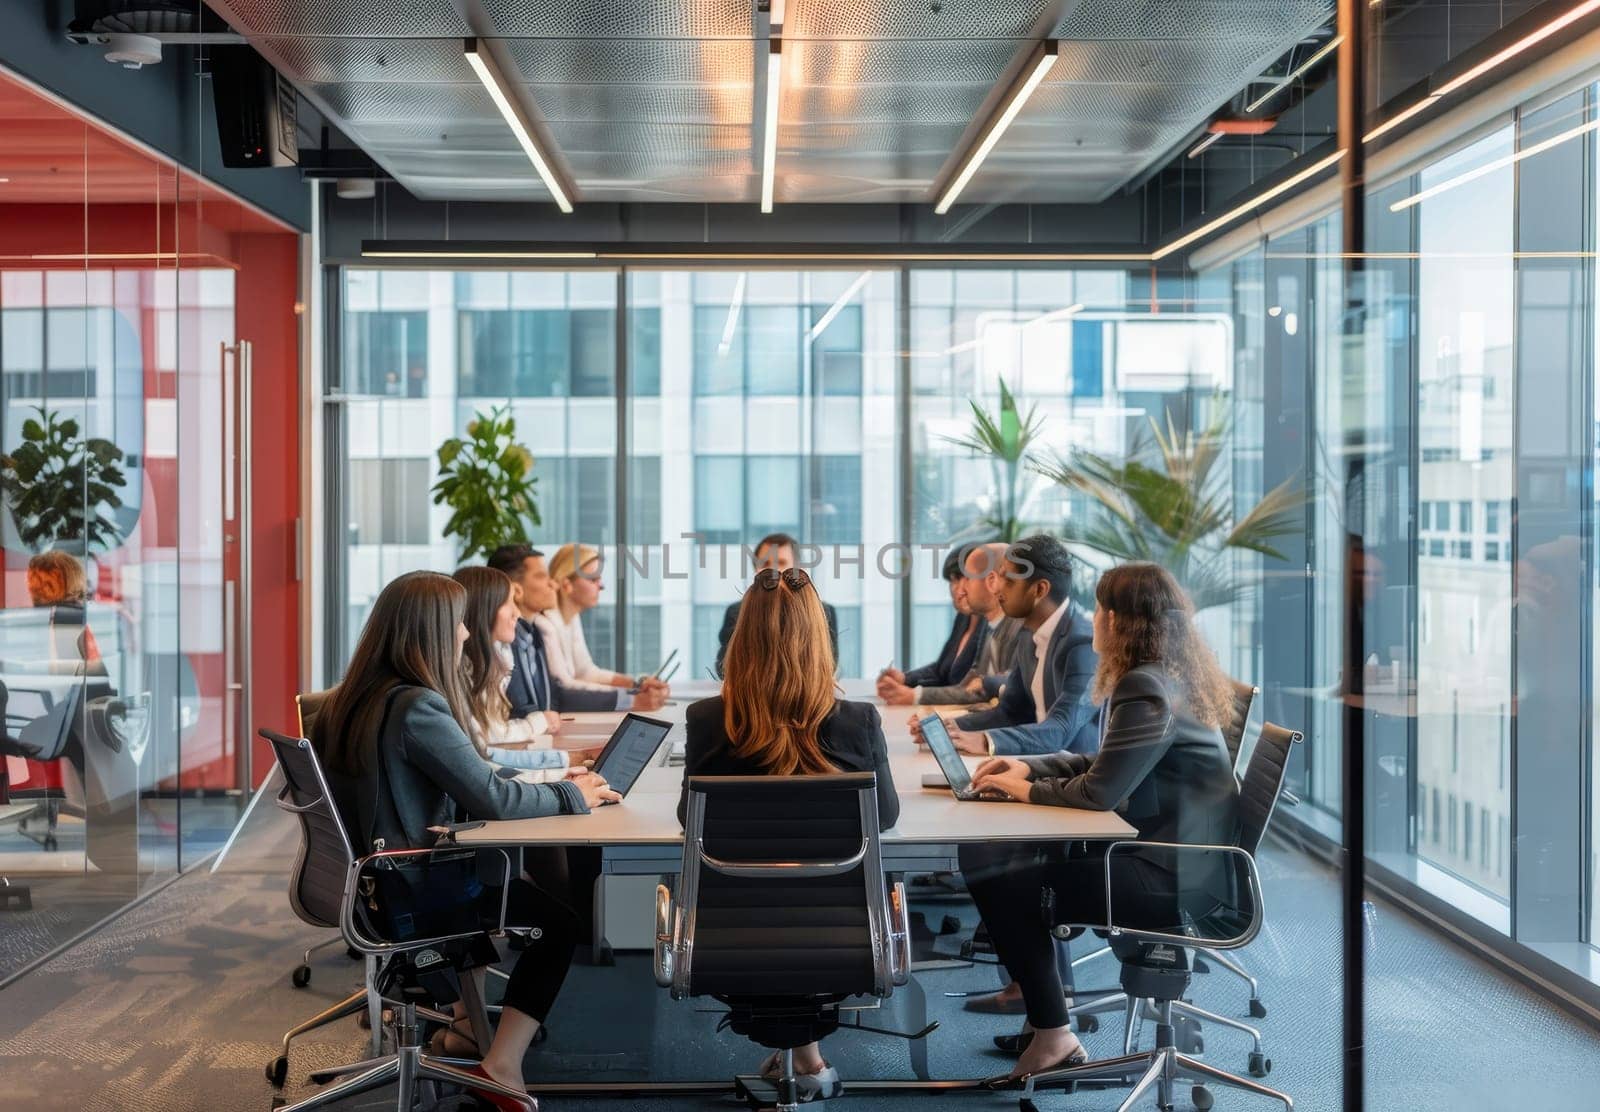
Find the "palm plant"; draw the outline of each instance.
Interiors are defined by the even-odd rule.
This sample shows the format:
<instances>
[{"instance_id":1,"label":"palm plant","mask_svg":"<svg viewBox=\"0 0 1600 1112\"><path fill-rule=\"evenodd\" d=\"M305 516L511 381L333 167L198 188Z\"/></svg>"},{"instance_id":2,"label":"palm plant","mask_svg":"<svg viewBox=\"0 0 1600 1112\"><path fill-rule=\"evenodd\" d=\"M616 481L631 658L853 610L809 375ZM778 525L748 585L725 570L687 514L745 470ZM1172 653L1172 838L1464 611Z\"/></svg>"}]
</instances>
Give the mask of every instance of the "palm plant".
<instances>
[{"instance_id":1,"label":"palm plant","mask_svg":"<svg viewBox=\"0 0 1600 1112\"><path fill-rule=\"evenodd\" d=\"M1203 432L1178 431L1169 412L1164 428L1151 418L1152 445L1138 444L1122 463L1079 449L1033 467L1039 474L1088 498L1092 510L1086 521L1068 520L1061 529L1062 538L1117 561L1151 561L1166 567L1188 591L1198 611L1232 602L1243 592L1231 566L1231 552L1244 550L1281 560L1286 557L1271 544L1275 538L1300 531L1297 513L1307 498L1292 477L1276 487L1240 517L1235 517L1228 474L1218 466L1226 440L1227 420L1222 410Z\"/></svg>"},{"instance_id":2,"label":"palm plant","mask_svg":"<svg viewBox=\"0 0 1600 1112\"><path fill-rule=\"evenodd\" d=\"M1002 379L999 383L1001 398L998 416L992 415L975 400L969 400L973 413L973 424L965 436L940 438L989 459L994 476L996 503L976 524L972 531L1009 543L1027 534L1025 515L1032 497L1034 484L1029 471L1038 469L1031 451L1045 420L1035 407L1030 407L1025 416L1019 413L1015 396Z\"/></svg>"}]
</instances>

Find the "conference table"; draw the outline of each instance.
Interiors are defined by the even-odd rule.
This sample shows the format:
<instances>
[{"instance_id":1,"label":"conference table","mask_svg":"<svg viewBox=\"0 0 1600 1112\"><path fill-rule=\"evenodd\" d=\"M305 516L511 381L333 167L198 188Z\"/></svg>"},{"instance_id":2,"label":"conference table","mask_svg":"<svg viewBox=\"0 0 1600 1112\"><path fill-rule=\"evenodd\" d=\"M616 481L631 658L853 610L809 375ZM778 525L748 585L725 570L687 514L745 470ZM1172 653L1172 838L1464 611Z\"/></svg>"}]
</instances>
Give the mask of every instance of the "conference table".
<instances>
[{"instance_id":1,"label":"conference table","mask_svg":"<svg viewBox=\"0 0 1600 1112\"><path fill-rule=\"evenodd\" d=\"M887 874L956 872L958 846L964 843L1106 841L1137 837L1133 828L1115 813L1019 803L958 801L945 785L935 758L912 740L909 721L914 709L919 715L972 709L884 705L871 694L871 680L844 684L845 697L879 704L892 774L901 807L897 823L881 835L882 860ZM670 704L646 715L673 725L622 803L604 806L588 814L490 822L455 836L461 845L527 847L580 846L601 847L604 874L666 877L679 873L684 837L677 813L684 771L681 760L685 712L691 702L716 693L717 685L703 681L675 687ZM703 1082L536 1084L529 1089L539 1095L652 1095L727 1092L729 1080ZM924 1040L909 1044L917 1081L849 1081L849 1091L931 1091L973 1088L975 1080L929 1080ZM576 714L563 724L557 743L570 748L601 747L621 719L623 712ZM914 973L908 988L924 1017L927 1003ZM603 929L603 902L597 900L596 933ZM737 1084L748 1089L755 1079L737 1078ZM942 785L924 788L925 777ZM965 758L974 767L979 758Z\"/></svg>"}]
</instances>

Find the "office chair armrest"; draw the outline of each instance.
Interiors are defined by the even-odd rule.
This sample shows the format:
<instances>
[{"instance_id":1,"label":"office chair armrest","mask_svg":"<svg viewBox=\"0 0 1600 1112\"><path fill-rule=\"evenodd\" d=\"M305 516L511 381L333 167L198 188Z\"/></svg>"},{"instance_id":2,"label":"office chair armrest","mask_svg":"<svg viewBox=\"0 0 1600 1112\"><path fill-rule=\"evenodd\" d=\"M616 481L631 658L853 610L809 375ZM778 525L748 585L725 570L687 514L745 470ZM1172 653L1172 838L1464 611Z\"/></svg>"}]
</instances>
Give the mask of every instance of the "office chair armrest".
<instances>
[{"instance_id":1,"label":"office chair armrest","mask_svg":"<svg viewBox=\"0 0 1600 1112\"><path fill-rule=\"evenodd\" d=\"M378 956L475 937L487 933L504 933L509 885L512 874L510 853L502 847L462 847L450 845L421 849L383 850L352 861L347 877L340 919L341 932L348 943L362 953ZM502 866L500 882L500 902L494 925L480 925L473 929L432 937L408 939L402 942L389 941L374 937L364 931L366 916L357 911L373 894L373 885L363 883L363 875L372 867L394 867L411 862L426 862L438 857L471 855L478 864L490 852L498 854Z\"/></svg>"},{"instance_id":2,"label":"office chair armrest","mask_svg":"<svg viewBox=\"0 0 1600 1112\"><path fill-rule=\"evenodd\" d=\"M1218 844L1169 843L1136 840L1124 840L1111 843L1108 847L1105 862L1106 924L1091 924L1096 929L1104 929L1113 937L1120 936L1142 941L1167 943L1180 946L1202 945L1213 949L1233 949L1247 944L1259 931L1263 918L1263 904L1259 874L1252 855L1239 846ZM1217 939L1128 927L1117 924L1112 899L1112 867L1119 850L1160 849L1179 854L1226 854L1243 862L1249 892L1251 919L1245 930L1233 938Z\"/></svg>"},{"instance_id":3,"label":"office chair armrest","mask_svg":"<svg viewBox=\"0 0 1600 1112\"><path fill-rule=\"evenodd\" d=\"M889 948L891 983L896 986L903 986L908 982L912 957L909 921L909 908L903 882L896 881L889 892Z\"/></svg>"},{"instance_id":4,"label":"office chair armrest","mask_svg":"<svg viewBox=\"0 0 1600 1112\"><path fill-rule=\"evenodd\" d=\"M837 861L728 861L714 857L706 852L703 839L697 840L699 857L704 865L721 874L737 878L758 879L764 877L811 878L832 876L848 872L861 865L870 847L870 838L864 837L858 850L848 858Z\"/></svg>"},{"instance_id":5,"label":"office chair armrest","mask_svg":"<svg viewBox=\"0 0 1600 1112\"><path fill-rule=\"evenodd\" d=\"M656 890L654 959L654 974L657 985L663 988L672 988L674 981L674 973L679 942L677 935L678 913L667 885L659 883Z\"/></svg>"},{"instance_id":6,"label":"office chair armrest","mask_svg":"<svg viewBox=\"0 0 1600 1112\"><path fill-rule=\"evenodd\" d=\"M325 799L319 795L307 804L299 805L293 802L291 790L287 784L278 793L275 799L276 806L287 812L297 814L307 813L322 807Z\"/></svg>"}]
</instances>

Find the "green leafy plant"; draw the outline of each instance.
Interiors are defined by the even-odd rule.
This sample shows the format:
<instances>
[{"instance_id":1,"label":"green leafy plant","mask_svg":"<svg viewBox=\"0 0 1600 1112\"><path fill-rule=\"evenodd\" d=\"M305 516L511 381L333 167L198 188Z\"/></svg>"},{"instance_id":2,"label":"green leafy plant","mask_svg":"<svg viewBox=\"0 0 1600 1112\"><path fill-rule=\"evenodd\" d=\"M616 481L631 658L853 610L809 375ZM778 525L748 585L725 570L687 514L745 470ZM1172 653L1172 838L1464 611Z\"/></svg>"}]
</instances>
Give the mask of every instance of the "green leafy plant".
<instances>
[{"instance_id":1,"label":"green leafy plant","mask_svg":"<svg viewBox=\"0 0 1600 1112\"><path fill-rule=\"evenodd\" d=\"M985 536L1008 543L1018 540L1028 532L1025 516L1035 485L1030 473L1036 463L1031 451L1045 420L1035 407L1030 407L1025 415L1019 414L1016 398L1002 379L999 384L1001 397L998 415L993 415L974 400L970 400L974 420L966 435L959 437L942 437L946 441L989 459L994 478L995 502L992 510L979 519L976 529Z\"/></svg>"},{"instance_id":2,"label":"green leafy plant","mask_svg":"<svg viewBox=\"0 0 1600 1112\"><path fill-rule=\"evenodd\" d=\"M467 426L465 438L450 438L437 448L438 478L432 489L434 505L445 504L453 511L444 528L444 535L460 537L462 560L485 556L503 544L528 542L528 526L542 523L535 499L534 457L528 449L515 441L515 421L503 405L486 415L479 411Z\"/></svg>"},{"instance_id":3,"label":"green leafy plant","mask_svg":"<svg viewBox=\"0 0 1600 1112\"><path fill-rule=\"evenodd\" d=\"M1292 477L1270 491L1253 507L1236 519L1227 469L1218 467L1226 441L1227 419L1219 406L1217 417L1198 436L1193 430L1179 434L1169 412L1165 427L1150 419L1151 442L1136 444L1128 459L1121 463L1081 449L1034 466L1037 473L1088 498L1092 510L1086 521L1068 520L1061 529L1062 538L1108 557L1113 561L1150 561L1163 565L1177 578L1200 610L1234 601L1244 590L1231 565L1230 552L1243 549L1281 560L1285 558L1271 543L1275 538L1300 531L1297 512L1307 499Z\"/></svg>"},{"instance_id":4,"label":"green leafy plant","mask_svg":"<svg viewBox=\"0 0 1600 1112\"><path fill-rule=\"evenodd\" d=\"M121 465L125 453L108 439L81 437L78 420L35 406L38 417L24 420L21 442L11 454L0 456L0 483L22 543L36 552L57 547L67 549L79 547L85 555L97 548L105 551L121 541L122 531L110 513L124 505L117 492L127 484Z\"/></svg>"}]
</instances>

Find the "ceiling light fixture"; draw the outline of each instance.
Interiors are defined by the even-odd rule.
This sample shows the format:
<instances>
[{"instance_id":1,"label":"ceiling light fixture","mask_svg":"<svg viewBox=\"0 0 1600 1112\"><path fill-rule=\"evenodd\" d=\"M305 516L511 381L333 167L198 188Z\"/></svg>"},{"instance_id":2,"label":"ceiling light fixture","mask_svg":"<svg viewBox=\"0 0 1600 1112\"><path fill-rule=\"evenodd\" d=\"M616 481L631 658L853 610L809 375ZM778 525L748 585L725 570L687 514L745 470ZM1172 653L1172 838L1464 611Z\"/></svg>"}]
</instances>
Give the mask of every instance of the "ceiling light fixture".
<instances>
[{"instance_id":1,"label":"ceiling light fixture","mask_svg":"<svg viewBox=\"0 0 1600 1112\"><path fill-rule=\"evenodd\" d=\"M1336 35L1298 67L1281 79L1265 92L1247 105L1245 111L1250 112L1255 111L1275 97L1280 92L1302 77L1337 48L1343 40L1342 36Z\"/></svg>"},{"instance_id":2,"label":"ceiling light fixture","mask_svg":"<svg viewBox=\"0 0 1600 1112\"><path fill-rule=\"evenodd\" d=\"M1035 47L1017 80L983 128L978 140L963 160L954 176L939 193L934 212L941 215L948 211L1060 56L1058 40L1048 38Z\"/></svg>"},{"instance_id":3,"label":"ceiling light fixture","mask_svg":"<svg viewBox=\"0 0 1600 1112\"><path fill-rule=\"evenodd\" d=\"M772 213L774 203L775 170L781 89L782 63L782 40L774 38L770 41L767 62L766 95L762 144L761 185L760 209L762 213Z\"/></svg>"},{"instance_id":4,"label":"ceiling light fixture","mask_svg":"<svg viewBox=\"0 0 1600 1112\"><path fill-rule=\"evenodd\" d=\"M1218 217L1153 251L1151 255L1151 261L1158 261L1171 253L1208 236L1242 215L1259 207L1275 197L1299 185L1337 163L1346 153L1341 149L1321 159L1314 164L1256 195Z\"/></svg>"},{"instance_id":5,"label":"ceiling light fixture","mask_svg":"<svg viewBox=\"0 0 1600 1112\"><path fill-rule=\"evenodd\" d=\"M836 300L810 330L809 339L814 342L834 320L848 303L860 292L870 278L870 272L864 271L855 280Z\"/></svg>"},{"instance_id":6,"label":"ceiling light fixture","mask_svg":"<svg viewBox=\"0 0 1600 1112\"><path fill-rule=\"evenodd\" d=\"M541 178L561 211L568 214L573 213L573 204L569 192L536 140L532 123L512 94L511 87L481 40L467 37L464 44L464 56Z\"/></svg>"},{"instance_id":7,"label":"ceiling light fixture","mask_svg":"<svg viewBox=\"0 0 1600 1112\"><path fill-rule=\"evenodd\" d=\"M1223 133L1219 131L1214 131L1209 133L1187 151L1187 157L1191 159L1197 157L1216 143L1223 137Z\"/></svg>"},{"instance_id":8,"label":"ceiling light fixture","mask_svg":"<svg viewBox=\"0 0 1600 1112\"><path fill-rule=\"evenodd\" d=\"M1544 152L1587 133L1600 129L1600 118L1566 131L1508 155L1496 159L1450 178L1393 203L1389 206L1390 212L1399 212L1432 197L1487 175L1497 170L1513 165L1530 156Z\"/></svg>"}]
</instances>

